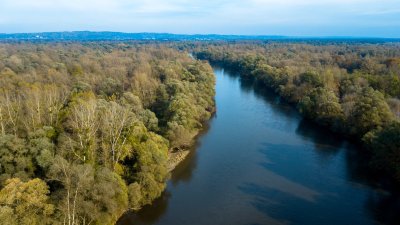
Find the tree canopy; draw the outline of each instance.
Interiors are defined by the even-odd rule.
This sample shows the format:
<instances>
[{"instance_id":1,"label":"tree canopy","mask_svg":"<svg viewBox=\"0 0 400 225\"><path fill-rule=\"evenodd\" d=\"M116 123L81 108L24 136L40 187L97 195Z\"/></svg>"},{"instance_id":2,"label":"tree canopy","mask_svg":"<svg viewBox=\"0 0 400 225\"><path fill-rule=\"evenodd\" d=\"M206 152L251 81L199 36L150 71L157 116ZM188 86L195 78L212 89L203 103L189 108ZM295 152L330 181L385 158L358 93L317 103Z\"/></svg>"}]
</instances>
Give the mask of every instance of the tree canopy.
<instances>
[{"instance_id":1,"label":"tree canopy","mask_svg":"<svg viewBox=\"0 0 400 225\"><path fill-rule=\"evenodd\" d=\"M166 45L145 43L99 42L81 43L0 43L0 219L8 224L113 224L123 212L130 208L136 210L160 196L169 177L168 165L169 151L186 148L214 110L214 77L210 66Z\"/></svg>"}]
</instances>

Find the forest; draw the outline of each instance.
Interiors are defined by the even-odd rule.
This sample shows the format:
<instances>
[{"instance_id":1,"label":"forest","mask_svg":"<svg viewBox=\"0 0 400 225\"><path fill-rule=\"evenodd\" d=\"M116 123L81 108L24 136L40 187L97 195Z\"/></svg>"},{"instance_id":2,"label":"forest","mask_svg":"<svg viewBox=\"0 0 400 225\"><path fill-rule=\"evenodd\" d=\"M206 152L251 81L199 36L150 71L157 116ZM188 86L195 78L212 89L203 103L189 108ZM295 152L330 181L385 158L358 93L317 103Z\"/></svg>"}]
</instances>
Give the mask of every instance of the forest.
<instances>
[{"instance_id":1,"label":"forest","mask_svg":"<svg viewBox=\"0 0 400 225\"><path fill-rule=\"evenodd\" d=\"M370 167L391 177L395 182L400 183L400 45L396 43L277 41L194 41L167 42L147 41L121 41L43 42L15 41L0 43L0 220L6 224L114 224L123 213L130 209L137 210L150 203L161 195L170 176L170 160L172 154L189 148L195 137L215 111L215 78L210 64L218 65L238 73L242 79L254 80L262 87L273 90L282 99L294 105L304 117L324 127L361 143L368 158Z\"/></svg>"},{"instance_id":2,"label":"forest","mask_svg":"<svg viewBox=\"0 0 400 225\"><path fill-rule=\"evenodd\" d=\"M197 43L183 46L190 49L198 59L202 59L239 73L242 78L255 80L259 85L274 91L284 100L296 106L299 112L305 117L333 131L360 142L364 146L363 151L368 157L370 167L378 173L385 174L392 178L395 182L400 183L400 45L396 43L372 43L329 41L287 42L271 42L252 41L242 42Z\"/></svg>"},{"instance_id":3,"label":"forest","mask_svg":"<svg viewBox=\"0 0 400 225\"><path fill-rule=\"evenodd\" d=\"M195 60L186 53L157 43L117 42L52 42L42 43L20 42L2 42L0 46L0 218L1 224L113 224L128 209L138 210L162 194L169 176L168 161L171 152L187 148L214 111L214 76L208 63Z\"/></svg>"}]
</instances>

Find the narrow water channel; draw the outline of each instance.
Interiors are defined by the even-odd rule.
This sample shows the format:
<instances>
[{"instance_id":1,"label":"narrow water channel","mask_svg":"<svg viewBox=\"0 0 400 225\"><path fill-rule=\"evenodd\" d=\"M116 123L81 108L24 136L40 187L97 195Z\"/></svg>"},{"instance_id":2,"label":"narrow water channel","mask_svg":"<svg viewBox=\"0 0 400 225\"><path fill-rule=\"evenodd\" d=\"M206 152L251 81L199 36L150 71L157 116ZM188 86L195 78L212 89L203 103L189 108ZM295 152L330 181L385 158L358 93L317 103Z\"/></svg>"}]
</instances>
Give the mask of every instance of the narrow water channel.
<instances>
[{"instance_id":1,"label":"narrow water channel","mask_svg":"<svg viewBox=\"0 0 400 225\"><path fill-rule=\"evenodd\" d=\"M196 147L185 161L174 171L164 194L150 206L146 206L136 214L132 213L124 215L117 224L129 224L212 225L282 224L316 225L347 224L351 225L366 224L400 224L400 199L398 194L388 191L369 180L369 175L357 151L357 146L317 126L302 119L293 107L281 102L277 96L219 68L214 68L216 79L216 95L217 113L210 121L207 129L199 139Z\"/></svg>"}]
</instances>

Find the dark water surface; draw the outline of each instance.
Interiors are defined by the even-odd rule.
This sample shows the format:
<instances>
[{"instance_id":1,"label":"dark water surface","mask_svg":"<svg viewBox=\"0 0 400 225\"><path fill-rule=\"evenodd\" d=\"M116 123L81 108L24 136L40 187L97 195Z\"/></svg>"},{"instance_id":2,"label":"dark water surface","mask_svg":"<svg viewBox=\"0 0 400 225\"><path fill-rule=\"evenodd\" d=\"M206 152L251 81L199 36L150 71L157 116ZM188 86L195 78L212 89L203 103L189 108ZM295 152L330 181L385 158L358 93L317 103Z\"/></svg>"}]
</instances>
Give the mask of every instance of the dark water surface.
<instances>
[{"instance_id":1,"label":"dark water surface","mask_svg":"<svg viewBox=\"0 0 400 225\"><path fill-rule=\"evenodd\" d=\"M208 129L199 139L198 144L185 161L174 171L163 196L136 214L130 213L125 215L120 219L119 224L168 224L172 225L223 224L229 225L272 224L330 225L335 224L400 224L400 204L399 195L384 189L369 179L369 175L355 145L325 130L302 119L294 108L282 102L274 94L256 87L251 82L242 80L221 69L215 68L217 113L210 121Z\"/></svg>"}]
</instances>

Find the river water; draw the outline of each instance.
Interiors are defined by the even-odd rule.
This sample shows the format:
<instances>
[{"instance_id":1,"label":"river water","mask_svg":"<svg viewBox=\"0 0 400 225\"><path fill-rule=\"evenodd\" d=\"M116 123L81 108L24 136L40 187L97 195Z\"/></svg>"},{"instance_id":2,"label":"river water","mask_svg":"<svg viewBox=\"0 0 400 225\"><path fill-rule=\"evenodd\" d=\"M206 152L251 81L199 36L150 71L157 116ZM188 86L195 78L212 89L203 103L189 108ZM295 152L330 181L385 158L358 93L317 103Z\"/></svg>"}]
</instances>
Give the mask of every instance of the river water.
<instances>
[{"instance_id":1,"label":"river water","mask_svg":"<svg viewBox=\"0 0 400 225\"><path fill-rule=\"evenodd\" d=\"M343 224L355 225L362 224L400 224L400 197L395 192L386 190L381 183L371 180L363 158L359 153L360 147L345 140L324 129L304 120L293 107L283 102L274 94L219 68L214 68L216 79L216 99L217 113L210 121L207 128L199 138L196 146L185 161L175 169L164 194L151 205L145 207L137 213L127 213L119 220L118 224L166 224L173 225L222 224L230 225L279 224L320 225Z\"/></svg>"}]
</instances>

